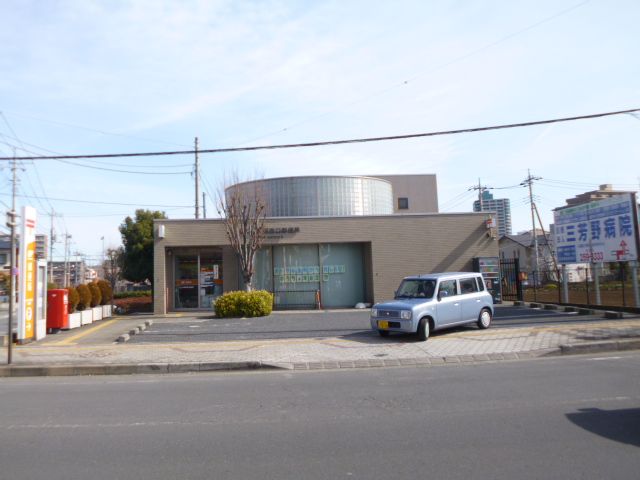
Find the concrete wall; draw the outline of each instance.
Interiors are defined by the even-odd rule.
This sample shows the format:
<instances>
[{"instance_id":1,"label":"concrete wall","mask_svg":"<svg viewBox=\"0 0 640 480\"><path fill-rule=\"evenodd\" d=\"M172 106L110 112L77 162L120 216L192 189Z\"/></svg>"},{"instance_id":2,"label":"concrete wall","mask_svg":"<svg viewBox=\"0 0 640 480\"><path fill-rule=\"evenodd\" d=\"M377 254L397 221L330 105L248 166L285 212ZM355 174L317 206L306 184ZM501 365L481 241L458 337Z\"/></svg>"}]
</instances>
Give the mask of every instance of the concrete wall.
<instances>
[{"instance_id":1,"label":"concrete wall","mask_svg":"<svg viewBox=\"0 0 640 480\"><path fill-rule=\"evenodd\" d=\"M472 258L478 256L498 256L498 242L488 236L485 225L486 213L466 213L462 214L419 214L355 217L297 218L268 219L268 228L299 227L298 232L272 235L267 238L266 244L288 244L362 242L371 246L365 248L365 287L370 301L379 301L390 298L403 277L412 274L446 271L463 271L472 269ZM172 262L167 253L177 248L221 246L227 245L223 220L157 220L155 224L154 277L155 284L154 313L163 315L170 306L165 303L166 290L173 284L167 273ZM224 291L236 289L238 284L237 264L229 246L223 250ZM165 236L161 239L157 238L158 225L163 225Z\"/></svg>"}]
</instances>

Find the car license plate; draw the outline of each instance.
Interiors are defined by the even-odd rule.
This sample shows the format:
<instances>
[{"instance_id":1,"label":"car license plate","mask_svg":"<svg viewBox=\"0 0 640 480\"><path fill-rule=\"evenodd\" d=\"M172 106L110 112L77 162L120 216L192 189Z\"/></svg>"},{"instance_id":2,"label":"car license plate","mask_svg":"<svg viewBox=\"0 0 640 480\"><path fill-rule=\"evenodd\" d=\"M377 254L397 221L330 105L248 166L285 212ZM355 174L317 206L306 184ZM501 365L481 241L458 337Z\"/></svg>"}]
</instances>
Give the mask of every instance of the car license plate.
<instances>
[{"instance_id":1,"label":"car license plate","mask_svg":"<svg viewBox=\"0 0 640 480\"><path fill-rule=\"evenodd\" d=\"M378 328L383 329L388 329L389 327L389 322L387 321L378 321Z\"/></svg>"}]
</instances>

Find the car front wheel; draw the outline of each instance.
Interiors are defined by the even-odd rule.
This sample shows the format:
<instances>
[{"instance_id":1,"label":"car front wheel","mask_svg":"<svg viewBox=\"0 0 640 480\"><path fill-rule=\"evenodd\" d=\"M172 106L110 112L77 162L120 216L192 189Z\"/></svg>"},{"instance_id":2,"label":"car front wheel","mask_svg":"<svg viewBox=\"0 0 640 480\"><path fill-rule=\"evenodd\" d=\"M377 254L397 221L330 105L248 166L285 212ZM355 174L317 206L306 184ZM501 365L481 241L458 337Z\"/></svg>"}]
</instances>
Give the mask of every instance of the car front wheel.
<instances>
[{"instance_id":1,"label":"car front wheel","mask_svg":"<svg viewBox=\"0 0 640 480\"><path fill-rule=\"evenodd\" d=\"M419 321L417 332L418 338L421 341L425 341L428 339L430 331L430 326L429 322L427 318L424 318Z\"/></svg>"},{"instance_id":2,"label":"car front wheel","mask_svg":"<svg viewBox=\"0 0 640 480\"><path fill-rule=\"evenodd\" d=\"M485 308L481 310L477 323L477 324L480 329L487 329L491 325L492 317L490 310L489 310Z\"/></svg>"}]
</instances>

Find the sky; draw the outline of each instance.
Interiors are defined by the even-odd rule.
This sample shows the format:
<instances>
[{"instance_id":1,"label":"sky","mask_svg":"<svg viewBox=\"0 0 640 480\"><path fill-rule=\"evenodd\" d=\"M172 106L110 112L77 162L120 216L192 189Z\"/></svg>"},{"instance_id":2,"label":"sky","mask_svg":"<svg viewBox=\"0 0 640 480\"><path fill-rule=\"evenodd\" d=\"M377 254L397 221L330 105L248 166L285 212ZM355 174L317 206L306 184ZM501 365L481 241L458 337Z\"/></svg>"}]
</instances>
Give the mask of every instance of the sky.
<instances>
[{"instance_id":1,"label":"sky","mask_svg":"<svg viewBox=\"0 0 640 480\"><path fill-rule=\"evenodd\" d=\"M200 149L293 143L397 135L505 124L640 108L640 2L632 0L474 1L319 1L111 0L3 0L0 4L0 156L67 155L192 150L197 136ZM491 187L495 198L510 198L514 233L532 228L528 190L519 184L530 174L540 178L533 183L534 199L546 229L553 220L552 210L569 198L607 183L620 190L637 191L640 187L640 116L625 115L527 128L406 140L311 148L200 155L200 165L208 218L216 216L215 196L234 174L244 179L307 175L437 174L440 212L470 212L477 196L476 185ZM122 244L118 226L139 207L164 211L169 218L194 218L193 155L70 161L39 160L19 162L17 206L31 205L38 210L38 233L55 232L54 259L64 258L64 235L70 235L70 254L97 264L105 250ZM7 210L11 204L11 170L5 160L0 163L0 208Z\"/></svg>"}]
</instances>

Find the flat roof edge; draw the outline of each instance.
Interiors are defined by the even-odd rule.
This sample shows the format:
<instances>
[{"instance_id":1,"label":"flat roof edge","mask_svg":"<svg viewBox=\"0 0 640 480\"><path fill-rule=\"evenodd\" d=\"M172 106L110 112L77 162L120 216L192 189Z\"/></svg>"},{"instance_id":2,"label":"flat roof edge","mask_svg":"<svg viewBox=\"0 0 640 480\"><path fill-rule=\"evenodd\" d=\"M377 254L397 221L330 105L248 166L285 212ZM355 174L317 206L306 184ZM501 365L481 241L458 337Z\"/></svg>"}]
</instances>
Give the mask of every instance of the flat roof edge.
<instances>
[{"instance_id":1,"label":"flat roof edge","mask_svg":"<svg viewBox=\"0 0 640 480\"><path fill-rule=\"evenodd\" d=\"M267 217L266 220L273 221L277 221L312 220L333 220L385 218L431 217L458 216L466 215L477 216L486 216L487 213L496 213L489 211L481 212L448 212L444 213L440 212L424 213L383 214L377 215L362 215L340 216L310 216L288 217ZM209 222L213 223L220 222L224 222L223 218L208 219L154 219L154 223L176 223L199 222Z\"/></svg>"}]
</instances>

